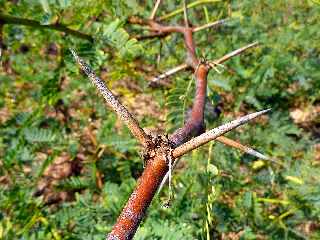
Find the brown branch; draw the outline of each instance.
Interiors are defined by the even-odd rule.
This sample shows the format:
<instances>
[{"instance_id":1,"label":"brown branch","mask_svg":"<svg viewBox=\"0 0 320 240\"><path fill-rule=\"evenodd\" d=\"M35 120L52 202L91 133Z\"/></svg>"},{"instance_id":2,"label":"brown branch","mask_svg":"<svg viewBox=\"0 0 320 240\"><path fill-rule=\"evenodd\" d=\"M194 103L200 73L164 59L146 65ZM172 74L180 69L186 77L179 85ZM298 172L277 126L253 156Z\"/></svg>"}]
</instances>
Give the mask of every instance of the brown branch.
<instances>
[{"instance_id":1,"label":"brown branch","mask_svg":"<svg viewBox=\"0 0 320 240\"><path fill-rule=\"evenodd\" d=\"M137 35L133 37L138 40L138 41L151 39L156 38L160 38L158 39L164 38L170 34L171 33L165 33L153 32L155 33L151 33L147 35Z\"/></svg>"},{"instance_id":2,"label":"brown branch","mask_svg":"<svg viewBox=\"0 0 320 240\"><path fill-rule=\"evenodd\" d=\"M255 118L270 111L272 109L267 109L262 111L246 115L246 116L240 118L227 123L211 130L202 134L199 136L194 138L178 147L173 150L173 157L176 158L180 157L185 154L207 143L212 140L213 140L231 130L246 123Z\"/></svg>"},{"instance_id":3,"label":"brown branch","mask_svg":"<svg viewBox=\"0 0 320 240\"><path fill-rule=\"evenodd\" d=\"M132 24L136 24L149 26L149 30L152 32L155 32L161 35L165 34L176 33L182 33L184 36L184 41L186 48L187 52L187 56L186 63L191 66L195 69L199 62L198 61L196 54L195 48L195 44L193 40L193 28L189 27L175 26L169 26L163 25L153 20L144 20L140 18L135 16L136 17L132 17L128 18L128 22Z\"/></svg>"},{"instance_id":4,"label":"brown branch","mask_svg":"<svg viewBox=\"0 0 320 240\"><path fill-rule=\"evenodd\" d=\"M76 37L87 40L92 42L94 41L93 37L87 34L71 29L66 26L62 24L56 23L55 24L43 25L39 22L37 21L23 18L19 18L7 15L0 13L0 22L3 24L11 24L28 26L40 29L49 29L58 31L75 36Z\"/></svg>"},{"instance_id":5,"label":"brown branch","mask_svg":"<svg viewBox=\"0 0 320 240\"><path fill-rule=\"evenodd\" d=\"M154 32L147 35L138 35L134 37L135 39L140 40L145 40L155 38L163 38L174 32L174 31L170 32ZM205 29L210 28L217 27L223 24L227 21L227 19L223 19L214 22L208 23L198 27L193 27L192 30L194 32L198 32ZM148 23L144 21L137 21L138 18L134 17L130 17L132 18L129 18L128 22L132 24L147 25L148 25Z\"/></svg>"},{"instance_id":6,"label":"brown branch","mask_svg":"<svg viewBox=\"0 0 320 240\"><path fill-rule=\"evenodd\" d=\"M156 143L157 147L152 150L148 160L147 165L140 178L134 191L131 195L128 201L117 220L111 232L107 237L108 240L112 240L117 239L121 240L132 239L140 223L156 192L168 170L168 158L171 158L174 165L174 160L186 153L204 144L209 141L214 139L239 126L265 113L270 110L266 110L248 115L221 126L199 136L175 149L172 152L171 143L162 138L158 139Z\"/></svg>"},{"instance_id":7,"label":"brown branch","mask_svg":"<svg viewBox=\"0 0 320 240\"><path fill-rule=\"evenodd\" d=\"M193 32L192 28L185 28L183 32L184 36L184 41L186 48L187 52L187 56L186 63L190 66L194 68L195 71L197 67L199 63L199 62L196 55L195 44L193 38Z\"/></svg>"},{"instance_id":8,"label":"brown branch","mask_svg":"<svg viewBox=\"0 0 320 240\"><path fill-rule=\"evenodd\" d=\"M149 26L149 30L152 31L162 33L183 33L185 30L185 28L181 26L172 26L164 25L152 20L150 20L143 22L144 25L148 25Z\"/></svg>"},{"instance_id":9,"label":"brown branch","mask_svg":"<svg viewBox=\"0 0 320 240\"><path fill-rule=\"evenodd\" d=\"M187 52L187 56L186 63L191 66L195 69L199 62L198 61L196 54L195 48L195 44L193 40L193 28L189 27L175 26L169 26L163 25L155 21L151 20L143 20L137 17L132 17L128 19L129 24L130 23L135 24L145 25L149 26L149 30L157 33L163 35L161 34L178 33L182 33L184 36L184 41L186 48Z\"/></svg>"},{"instance_id":10,"label":"brown branch","mask_svg":"<svg viewBox=\"0 0 320 240\"><path fill-rule=\"evenodd\" d=\"M153 157L149 159L141 177L139 179L136 187L122 211L116 222L111 232L107 237L107 240L121 240L132 239L140 223L155 194L157 189L166 173L168 170L168 161L167 157L171 150L170 143L161 139L157 144L157 148L153 149L152 152Z\"/></svg>"},{"instance_id":11,"label":"brown branch","mask_svg":"<svg viewBox=\"0 0 320 240\"><path fill-rule=\"evenodd\" d=\"M108 106L112 108L120 118L127 126L135 138L145 147L149 146L150 142L149 137L139 125L137 121L130 113L117 99L113 94L106 86L102 80L98 77L96 75L92 69L78 56L74 50L70 49L74 58L84 72L89 78L92 82L97 88L103 96Z\"/></svg>"},{"instance_id":12,"label":"brown branch","mask_svg":"<svg viewBox=\"0 0 320 240\"><path fill-rule=\"evenodd\" d=\"M194 102L191 112L191 116L184 125L183 127L177 130L170 136L170 140L174 143L174 146L177 146L183 143L192 137L201 134L205 130L204 123L204 107L206 99L207 78L208 70L209 70L207 66L201 63L195 73L196 83L196 90Z\"/></svg>"}]
</instances>

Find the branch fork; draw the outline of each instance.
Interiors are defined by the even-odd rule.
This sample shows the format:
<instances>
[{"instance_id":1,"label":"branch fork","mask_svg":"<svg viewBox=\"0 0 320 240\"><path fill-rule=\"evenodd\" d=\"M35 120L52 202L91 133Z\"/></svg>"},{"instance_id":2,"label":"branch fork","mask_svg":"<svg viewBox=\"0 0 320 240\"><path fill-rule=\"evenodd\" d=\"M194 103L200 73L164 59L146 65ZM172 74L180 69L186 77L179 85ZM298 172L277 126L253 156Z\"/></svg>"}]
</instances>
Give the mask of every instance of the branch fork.
<instances>
[{"instance_id":1,"label":"branch fork","mask_svg":"<svg viewBox=\"0 0 320 240\"><path fill-rule=\"evenodd\" d=\"M119 117L122 121L129 129L133 135L143 147L143 156L145 163L145 167L141 176L138 180L135 188L112 230L108 235L106 239L119 240L132 239L156 192L160 188L161 189L168 176L170 180L171 168L175 166L180 157L196 148L206 143L215 139L225 144L266 160L268 159L266 156L248 147L222 136L224 134L268 112L270 109L250 114L225 124L206 132L204 122L204 109L206 101L207 77L210 70L216 68L229 59L240 54L250 48L257 46L257 42L248 45L238 49L214 61L204 62L198 59L196 52L196 45L193 39L193 33L215 26L223 24L226 20L221 20L198 27L190 27L187 16L186 5L184 2L184 26L169 26L163 25L154 20L161 1L157 0L149 19L145 20L137 17L132 17L127 21L132 24L137 24L147 26L154 36L161 36L173 33L180 33L183 35L186 52L186 58L184 63L157 77L154 82L188 68L192 69L195 76L196 90L190 118L184 123L183 127L178 129L169 136L161 136L151 137L141 128L136 120L130 113L117 99L104 83L78 55L72 49L71 51L76 61L84 72L100 92L105 99L108 105Z\"/></svg>"},{"instance_id":2,"label":"branch fork","mask_svg":"<svg viewBox=\"0 0 320 240\"><path fill-rule=\"evenodd\" d=\"M108 234L107 239L132 239L141 221L159 186L163 185L163 179L165 179L169 169L169 163L168 159L172 159L170 163L174 166L177 159L187 153L239 126L244 124L257 117L269 111L269 109L247 115L238 119L228 123L204 133L200 134L205 129L199 129L203 127L203 108L193 110L189 123L187 122L183 128L179 129L169 137L160 135L152 138L144 132L137 122L124 106L117 100L109 89L105 85L95 74L87 64L71 49L72 54L82 69L88 76L104 97L108 104L117 114L128 127L134 136L143 145L145 153L143 154L146 165L141 177L139 178L136 188L132 194L113 228L112 232ZM207 65L200 65L197 73L205 78L208 71ZM195 106L204 104L203 100L196 95ZM199 136L187 141L193 135ZM206 87L205 81L201 84ZM198 116L201 118L199 122Z\"/></svg>"}]
</instances>

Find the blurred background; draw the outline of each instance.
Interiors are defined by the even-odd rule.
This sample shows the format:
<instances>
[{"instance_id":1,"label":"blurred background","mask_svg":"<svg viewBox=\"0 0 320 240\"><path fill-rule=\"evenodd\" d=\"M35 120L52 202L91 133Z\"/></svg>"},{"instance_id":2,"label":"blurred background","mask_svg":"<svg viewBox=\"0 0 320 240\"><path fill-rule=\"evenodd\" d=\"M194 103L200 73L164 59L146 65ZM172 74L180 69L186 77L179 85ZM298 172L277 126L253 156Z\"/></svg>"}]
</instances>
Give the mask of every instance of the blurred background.
<instances>
[{"instance_id":1,"label":"blurred background","mask_svg":"<svg viewBox=\"0 0 320 240\"><path fill-rule=\"evenodd\" d=\"M172 34L164 38L136 39L149 33L144 27L129 24L127 19L131 16L149 17L155 1L121 0L89 1L63 0L0 0L0 43L1 47L0 86L0 239L103 239L114 223L143 169L138 145L127 129L105 105L103 100L91 83L79 70L67 48L72 47L87 61L128 109L134 114L144 128L170 133L182 125L188 111L192 105L195 86L191 71L181 72L164 80L157 86L148 86L152 78L185 61L185 51L181 35ZM257 1L190 0L188 12L190 22L196 26L228 17L227 23L217 28L204 30L195 34L198 55L209 60L215 60L231 51L258 40L262 45L224 63L221 73L212 70L208 77L208 103L206 109L206 125L208 129L245 114L272 107L271 113L226 135L271 157L275 162L263 161L221 144L212 142L183 157L173 175L173 199L169 208L162 207L168 198L168 186L154 200L134 239L320 239L320 24L320 1L269 0ZM167 24L183 24L182 1L163 1L157 14Z\"/></svg>"}]
</instances>

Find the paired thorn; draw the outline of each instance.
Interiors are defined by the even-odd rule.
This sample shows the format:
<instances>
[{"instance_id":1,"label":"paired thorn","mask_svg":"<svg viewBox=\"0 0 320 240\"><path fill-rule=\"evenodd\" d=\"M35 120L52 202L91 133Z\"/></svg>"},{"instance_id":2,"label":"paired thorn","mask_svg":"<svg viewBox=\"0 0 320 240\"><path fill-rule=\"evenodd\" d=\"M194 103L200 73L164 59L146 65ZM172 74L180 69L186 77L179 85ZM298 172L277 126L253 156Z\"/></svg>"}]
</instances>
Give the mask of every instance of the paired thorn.
<instances>
[{"instance_id":1,"label":"paired thorn","mask_svg":"<svg viewBox=\"0 0 320 240\"><path fill-rule=\"evenodd\" d=\"M174 74L187 68L188 68L188 64L184 63L184 64L179 65L169 70L158 76L153 78L149 84L150 85L154 84L161 80L162 79L166 78Z\"/></svg>"},{"instance_id":2,"label":"paired thorn","mask_svg":"<svg viewBox=\"0 0 320 240\"><path fill-rule=\"evenodd\" d=\"M99 91L101 93L109 107L111 107L120 118L127 126L133 135L143 146L147 146L149 142L149 137L139 125L137 121L130 113L118 100L113 94L107 87L103 81L96 75L89 65L85 63L83 59L82 60L72 48L70 50L74 58L84 72Z\"/></svg>"},{"instance_id":3,"label":"paired thorn","mask_svg":"<svg viewBox=\"0 0 320 240\"><path fill-rule=\"evenodd\" d=\"M194 27L193 30L193 32L196 32L201 31L205 29L219 26L224 24L229 20L227 19L222 19L220 20L216 20L218 21L208 23L198 27Z\"/></svg>"},{"instance_id":4,"label":"paired thorn","mask_svg":"<svg viewBox=\"0 0 320 240\"><path fill-rule=\"evenodd\" d=\"M161 0L157 0L150 16L149 19L152 20L154 19L157 11L161 2Z\"/></svg>"},{"instance_id":5,"label":"paired thorn","mask_svg":"<svg viewBox=\"0 0 320 240\"><path fill-rule=\"evenodd\" d=\"M254 149L247 146L243 145L240 143L229 138L222 136L216 138L216 141L218 141L226 145L233 147L242 151L248 154L256 157L267 161L270 160L271 160L268 156L264 155L261 153L255 150Z\"/></svg>"},{"instance_id":6,"label":"paired thorn","mask_svg":"<svg viewBox=\"0 0 320 240\"><path fill-rule=\"evenodd\" d=\"M208 62L208 66L211 68L215 69L219 74L220 72L216 66L224 67L224 65L222 65L222 63L242 53L247 50L257 46L260 44L257 41L235 50L227 54L220 58L213 61ZM189 65L185 63L168 70L162 74L158 76L153 78L149 84L150 85L155 84L162 79L166 78L172 75L189 67Z\"/></svg>"},{"instance_id":7,"label":"paired thorn","mask_svg":"<svg viewBox=\"0 0 320 240\"><path fill-rule=\"evenodd\" d=\"M229 138L222 136L220 136L215 139L215 140L226 145L240 150L248 154L261 159L263 160L270 161L277 163L278 163L269 157L257 151L250 147L243 145L240 143ZM170 175L172 175L172 171L171 169L171 173L167 172L160 185L158 189L158 194L160 193L164 185L168 178L170 178ZM175 160L172 168L174 169L180 160L180 158Z\"/></svg>"},{"instance_id":8,"label":"paired thorn","mask_svg":"<svg viewBox=\"0 0 320 240\"><path fill-rule=\"evenodd\" d=\"M247 115L220 126L202 134L181 145L173 150L173 158L177 158L203 145L232 130L237 127L242 125L252 120L257 117L262 115L270 111L272 109L268 109L261 111Z\"/></svg>"},{"instance_id":9,"label":"paired thorn","mask_svg":"<svg viewBox=\"0 0 320 240\"><path fill-rule=\"evenodd\" d=\"M257 41L255 42L254 42L243 47L235 50L214 61L211 62L211 64L220 64L228 60L233 57L238 55L249 49L250 49L259 45L259 42Z\"/></svg>"}]
</instances>

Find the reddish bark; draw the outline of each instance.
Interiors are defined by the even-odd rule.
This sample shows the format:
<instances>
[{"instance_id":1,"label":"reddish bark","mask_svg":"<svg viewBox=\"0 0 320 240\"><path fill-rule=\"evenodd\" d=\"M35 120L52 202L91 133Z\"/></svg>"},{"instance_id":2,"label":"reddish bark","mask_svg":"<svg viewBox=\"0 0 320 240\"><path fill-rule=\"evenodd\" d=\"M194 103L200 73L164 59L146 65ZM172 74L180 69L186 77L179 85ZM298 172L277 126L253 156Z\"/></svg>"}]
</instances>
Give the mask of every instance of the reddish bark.
<instances>
[{"instance_id":1,"label":"reddish bark","mask_svg":"<svg viewBox=\"0 0 320 240\"><path fill-rule=\"evenodd\" d=\"M206 92L207 75L210 67L204 63L199 64L195 70L196 84L196 94L190 118L182 128L177 130L170 138L163 136L150 136L145 133L138 123L123 105L114 97L112 93L83 60L72 50L71 50L76 60L82 69L96 86L104 97L108 104L118 115L144 147L144 159L147 164L145 170L139 180L136 188L127 203L107 239L131 239L136 231L145 213L153 198L156 191L166 176L170 165L175 166L175 160L184 154L202 145L251 120L269 111L270 109L250 114L225 124L202 134L186 142L190 137L199 135L204 129L204 123L203 121ZM231 145L239 147L233 141ZM244 148L247 152L252 150Z\"/></svg>"},{"instance_id":2,"label":"reddish bark","mask_svg":"<svg viewBox=\"0 0 320 240\"><path fill-rule=\"evenodd\" d=\"M137 185L134 191L131 195L121 214L118 218L117 222L114 226L112 231L107 237L107 239L120 240L131 239L134 235L138 227L158 188L163 178L168 170L168 156L170 156L172 151L170 142L164 138L159 137L154 141L155 147L149 150L148 154L147 164L142 174L137 183Z\"/></svg>"},{"instance_id":3,"label":"reddish bark","mask_svg":"<svg viewBox=\"0 0 320 240\"><path fill-rule=\"evenodd\" d=\"M207 76L209 68L206 64L199 63L196 56L195 45L193 39L193 28L177 26L164 26L152 20L142 20L138 18L130 18L129 22L137 24L148 25L151 29L149 30L162 34L177 32L183 34L187 53L186 63L195 70L196 88L195 98L192 110L191 117L182 128L178 129L170 138L169 142L165 143L162 138L160 146L155 143L153 148L147 150L148 157L147 161L148 163L142 175L139 179L136 187L119 217L111 232L107 237L108 240L115 239L120 240L131 239L139 226L140 222L152 200L161 182L168 170L168 157L172 158L172 165L174 160L171 155L172 151L171 147L176 147L182 144L192 137L201 134L204 130L204 109L206 98Z\"/></svg>"},{"instance_id":4,"label":"reddish bark","mask_svg":"<svg viewBox=\"0 0 320 240\"><path fill-rule=\"evenodd\" d=\"M207 65L200 64L196 71L195 75L196 81L196 91L194 99L194 102L191 113L191 117L187 121L182 128L178 129L174 132L170 138L170 139L174 144L175 148L176 147L188 140L193 136L196 136L204 132L205 128L204 123L204 108L206 100L207 77L208 69Z\"/></svg>"},{"instance_id":5,"label":"reddish bark","mask_svg":"<svg viewBox=\"0 0 320 240\"><path fill-rule=\"evenodd\" d=\"M201 30L216 24L212 23L196 28L189 27L187 23L185 27L179 26L165 26L153 20L155 12L150 19L144 20L137 17L133 17L129 19L129 23L149 26L151 32L156 36L163 36L175 32L183 34L187 53L186 62L186 67L190 67L195 71L196 91L190 119L189 118L182 128L176 130L168 139L162 136L152 140L152 142L145 147L145 158L147 165L138 181L137 185L119 217L110 234L108 234L107 239L112 240L119 240L132 239L143 217L163 179L168 171L169 159L172 165L175 161L173 153L176 153L175 156L180 156L189 149L193 149L196 144L193 140L185 144L183 144L191 138L197 136L204 132L205 128L204 123L204 110L206 99L207 75L211 67L215 67L215 64L223 62L231 57L240 53L242 51L238 51L218 60L218 62L208 63L199 61L196 55L195 44L193 40L193 32ZM209 134L214 135L213 139L230 130L230 126L238 126L249 120L245 117L238 123L234 121L219 127L218 131L212 130L200 136L199 141L204 143L211 139ZM187 20L185 16L185 24ZM203 139L200 137L204 135Z\"/></svg>"}]
</instances>

